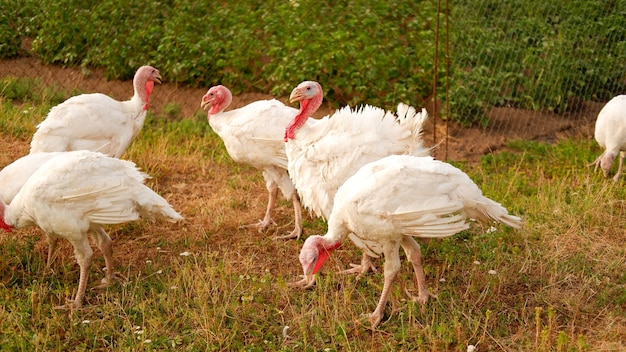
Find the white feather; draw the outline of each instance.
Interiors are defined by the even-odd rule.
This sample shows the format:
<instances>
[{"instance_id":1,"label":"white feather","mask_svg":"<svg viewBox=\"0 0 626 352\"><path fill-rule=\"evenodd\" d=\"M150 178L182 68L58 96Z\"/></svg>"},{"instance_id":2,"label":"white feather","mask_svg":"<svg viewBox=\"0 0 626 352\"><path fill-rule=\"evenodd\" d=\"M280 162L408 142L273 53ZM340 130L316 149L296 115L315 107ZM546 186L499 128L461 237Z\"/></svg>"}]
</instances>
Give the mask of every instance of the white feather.
<instances>
[{"instance_id":1,"label":"white feather","mask_svg":"<svg viewBox=\"0 0 626 352\"><path fill-rule=\"evenodd\" d=\"M296 194L295 187L287 171L288 164L283 136L285 128L299 110L287 106L275 99L256 101L237 109L223 112L232 101L232 93L225 86L219 85L210 88L202 98L201 107L209 109L207 117L210 125L223 141L228 153L234 161L252 166L262 171L269 194L268 203L264 219L255 224L246 227L256 227L261 231L272 223L272 210L276 202L278 188L286 199L291 199L294 207L294 216L295 228L290 235L277 237L281 238L298 238L302 234L301 206Z\"/></svg>"},{"instance_id":2,"label":"white feather","mask_svg":"<svg viewBox=\"0 0 626 352\"><path fill-rule=\"evenodd\" d=\"M591 165L595 165L595 168L601 167L605 176L608 177L609 171L616 156L620 154L619 170L614 177L616 181L621 177L624 159L626 155L626 95L618 95L609 101L600 111L596 120L594 136L599 145L605 150Z\"/></svg>"},{"instance_id":3,"label":"white feather","mask_svg":"<svg viewBox=\"0 0 626 352\"><path fill-rule=\"evenodd\" d=\"M62 153L63 152L44 153L29 154L4 167L0 172L0 200L4 201L6 204L10 204L13 199L30 176L43 164L54 157Z\"/></svg>"},{"instance_id":4,"label":"white feather","mask_svg":"<svg viewBox=\"0 0 626 352\"><path fill-rule=\"evenodd\" d=\"M295 285L311 285L315 273L331 251L339 246L350 236L354 243L370 256L384 256L384 284L379 304L369 317L374 327L381 321L392 283L401 267L399 252L400 246L404 249L408 261L412 264L419 294L415 299L423 305L431 295L426 286L420 247L413 237L433 238L450 236L469 228L466 218L479 213L478 220L487 222L496 221L515 227L521 227L521 219L508 213L501 205L485 197L477 186L465 173L449 164L437 161L430 157L419 157L408 155L391 155L365 165L345 182L336 192L333 208L328 221L328 233L323 236L314 235L307 238L301 250L299 258L302 265L305 279Z\"/></svg>"},{"instance_id":5,"label":"white feather","mask_svg":"<svg viewBox=\"0 0 626 352\"><path fill-rule=\"evenodd\" d=\"M401 103L398 108L404 115L397 116L391 112L367 105L354 109L344 107L331 116L327 116L319 120L313 120L296 131L295 138L289 141L286 148L289 161L289 173L300 195L302 204L316 215L327 219L332 209L335 193L339 187L363 165L389 155L395 154L428 155L430 151L423 146L421 138L422 125L428 117L425 109L418 113L413 109Z\"/></svg>"},{"instance_id":6,"label":"white feather","mask_svg":"<svg viewBox=\"0 0 626 352\"><path fill-rule=\"evenodd\" d=\"M142 66L137 72L133 81L134 89L134 96L128 101L118 101L102 93L84 94L72 97L51 109L45 120L39 124L31 142L30 153L85 150L97 151L115 157L121 157L132 141L138 134L143 126L147 111L149 98L154 82L160 82L161 77L158 70L149 66Z\"/></svg>"},{"instance_id":7,"label":"white feather","mask_svg":"<svg viewBox=\"0 0 626 352\"><path fill-rule=\"evenodd\" d=\"M85 151L73 151L59 154L40 166L23 185L6 210L5 217L7 223L19 227L36 224L48 233L53 233L62 237L66 234L83 236L88 229L97 225L114 224L137 220L142 215L173 222L183 220L179 213L173 210L167 201L143 184L146 175L140 172L132 162L108 157L100 153Z\"/></svg>"},{"instance_id":8,"label":"white feather","mask_svg":"<svg viewBox=\"0 0 626 352\"><path fill-rule=\"evenodd\" d=\"M101 153L82 150L59 153L46 153L50 158L38 166L31 167L30 171L34 170L22 185L7 207L5 201L0 201L0 224L5 229L7 225L19 228L36 225L46 233L50 244L48 255L48 265L51 260L57 238L61 237L73 244L75 257L81 269L77 293L73 302L73 307L80 307L85 294L88 272L92 262L93 251L90 246L88 236L92 235L104 258L107 269L105 284L109 283L113 277L112 240L100 226L107 224L114 224L137 220L141 217L175 222L183 220L182 216L173 209L167 201L143 184L147 175L139 171L134 163L107 156ZM44 153L39 154L31 154L17 161L16 164L32 165L27 161L44 161Z\"/></svg>"},{"instance_id":9,"label":"white feather","mask_svg":"<svg viewBox=\"0 0 626 352\"><path fill-rule=\"evenodd\" d=\"M234 161L252 166L264 172L264 177L274 181L278 184L285 198L290 199L295 189L287 172L287 159L283 137L285 127L297 112L297 109L286 106L276 99L256 101L237 109L210 115L208 120L212 128L222 139L228 153Z\"/></svg>"},{"instance_id":10,"label":"white feather","mask_svg":"<svg viewBox=\"0 0 626 352\"><path fill-rule=\"evenodd\" d=\"M517 228L521 226L521 218L509 214L507 210L498 203L484 196L479 188L465 173L449 164L427 157L418 157L402 155L395 155L367 164L345 182L336 193L334 207L329 220L329 234L336 230L343 234L353 233L361 242L369 242L399 241L401 236L430 237L443 237L453 235L469 227L465 219L472 218L487 223L495 221Z\"/></svg>"}]
</instances>

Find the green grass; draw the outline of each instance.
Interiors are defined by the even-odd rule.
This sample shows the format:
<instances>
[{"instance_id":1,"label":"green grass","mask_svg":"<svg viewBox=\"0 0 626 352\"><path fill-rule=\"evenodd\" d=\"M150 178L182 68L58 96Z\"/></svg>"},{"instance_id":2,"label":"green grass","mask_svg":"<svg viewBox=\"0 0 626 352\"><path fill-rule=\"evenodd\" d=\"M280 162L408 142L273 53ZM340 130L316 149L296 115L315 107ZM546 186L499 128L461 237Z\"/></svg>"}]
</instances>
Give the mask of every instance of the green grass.
<instances>
[{"instance_id":1,"label":"green grass","mask_svg":"<svg viewBox=\"0 0 626 352\"><path fill-rule=\"evenodd\" d=\"M112 227L118 270L130 278L123 284L116 284L104 291L88 291L85 308L73 314L52 309L75 293L78 271L68 245L58 255L51 272L45 270L46 247L39 229L21 230L0 236L0 349L12 351L55 350L123 350L127 351L198 350L326 350L333 351L398 350L465 351L470 343L480 350L533 351L586 351L623 349L626 338L626 241L623 230L626 226L625 190L622 182L614 183L584 166L601 152L592 140L564 140L554 145L521 141L510 142L507 152L486 156L478 164L454 163L471 176L487 196L504 204L511 212L524 217L523 229L477 227L443 240L420 240L429 289L439 297L422 307L412 302L404 291L413 292L412 272L406 262L394 285L382 324L373 331L360 316L374 310L382 287L382 274L369 274L359 280L334 273L360 257L351 244L343 247L328 261L315 288L305 291L290 289L285 283L295 280L301 271L297 257L303 241L273 241L271 233L262 234L237 228L251 212L262 212L266 198L261 175L252 169L232 163L201 115L166 121L163 116L152 116L125 156L136 161L155 178L149 184L167 195L188 220L182 226L142 223ZM28 143L36 122L45 114L50 103L36 104L27 100L19 105L2 102L2 136ZM306 218L304 236L325 231L324 221ZM102 277L102 259L96 250L89 287ZM290 219L291 205L284 200L279 208L280 219ZM33 114L23 114L24 106L33 106ZM184 187L195 184L193 193Z\"/></svg>"}]
</instances>

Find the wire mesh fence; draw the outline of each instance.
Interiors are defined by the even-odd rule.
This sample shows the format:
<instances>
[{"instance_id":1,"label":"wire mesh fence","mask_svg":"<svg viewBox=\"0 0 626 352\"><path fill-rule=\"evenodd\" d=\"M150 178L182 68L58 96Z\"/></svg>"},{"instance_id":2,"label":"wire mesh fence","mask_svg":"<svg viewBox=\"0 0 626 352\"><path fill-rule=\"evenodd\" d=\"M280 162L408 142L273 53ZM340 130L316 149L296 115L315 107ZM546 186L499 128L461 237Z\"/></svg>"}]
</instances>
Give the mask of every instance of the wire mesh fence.
<instances>
[{"instance_id":1,"label":"wire mesh fence","mask_svg":"<svg viewBox=\"0 0 626 352\"><path fill-rule=\"evenodd\" d=\"M507 132L513 135L531 136L537 125L548 127L552 124L566 127L568 121L575 124L592 122L604 102L623 92L626 84L626 1L571 1L559 3L542 1L458 1L450 4L448 44L444 52L449 61L445 85L439 88L438 95L446 108L445 115L465 126L478 125L488 134ZM544 131L559 131L558 127Z\"/></svg>"},{"instance_id":2,"label":"wire mesh fence","mask_svg":"<svg viewBox=\"0 0 626 352\"><path fill-rule=\"evenodd\" d=\"M321 73L312 73L327 89L329 99L337 105L379 102L387 108L394 108L389 102L407 99L414 105L426 106L432 117L432 129L426 132L447 158L450 139L464 129L479 129L482 136L509 134L521 138L533 137L529 126L543 123L557 130L570 121L593 120L604 102L623 92L626 84L626 0L576 0L560 3L544 1L512 0L455 1L428 0L395 4L356 1L339 4L321 4L321 9L311 10L307 1L271 1L249 6L249 23L236 23L235 12L238 5L222 5L215 9L235 18L221 20L227 29L204 27L210 20L197 15L210 5L190 1L175 10L191 14L178 20L173 14L155 19L162 29L133 37L128 34L134 28L126 20L137 14L122 12L106 17L106 1L87 12L83 9L61 12L65 6L44 4L52 14L64 13L65 19L53 25L50 18L28 29L27 22L36 23L39 15L21 13L9 6L4 14L26 17L8 21L19 42L7 40L1 46L0 76L6 88L8 77L37 78L50 94L59 93L66 98L73 94L98 91L122 100L133 94L130 83L123 85L106 78L130 79L134 68L147 62L161 69L167 84L154 90L154 112L168 107L187 117L197 112L199 99L211 83L240 84L235 91L259 92L285 99L288 90L303 78L290 72L296 68L312 65ZM320 16L314 26L307 22L285 25L278 15L300 14ZM318 48L311 52L299 49L288 39L296 30L305 32L294 41L309 39ZM135 46L152 45L151 53L143 56L133 51ZM81 33L80 20L98 27L89 33ZM189 33L206 31L212 34L209 39L196 39ZM335 15L343 5L340 18L326 24L323 17ZM98 47L93 39L99 36L111 47ZM248 39L236 43L237 33L245 31ZM306 29L326 31L322 36L308 34ZM281 38L281 25L293 32ZM370 90L377 90L373 101L365 94ZM375 46L369 43L368 38L380 36ZM184 54L195 55L195 59L183 59ZM165 11L167 4L160 4L159 10ZM249 57L238 58L245 50ZM262 22L262 27L250 27ZM317 61L308 59L315 54Z\"/></svg>"}]
</instances>

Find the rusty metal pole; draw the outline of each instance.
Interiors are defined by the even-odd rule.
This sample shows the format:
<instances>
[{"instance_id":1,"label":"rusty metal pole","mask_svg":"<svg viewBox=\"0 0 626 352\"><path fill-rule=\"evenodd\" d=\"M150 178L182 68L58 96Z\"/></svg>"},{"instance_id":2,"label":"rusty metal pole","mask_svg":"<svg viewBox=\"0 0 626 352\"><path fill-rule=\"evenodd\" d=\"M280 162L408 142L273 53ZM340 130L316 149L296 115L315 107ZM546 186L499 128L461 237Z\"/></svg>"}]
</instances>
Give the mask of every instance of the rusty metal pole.
<instances>
[{"instance_id":1,"label":"rusty metal pole","mask_svg":"<svg viewBox=\"0 0 626 352\"><path fill-rule=\"evenodd\" d=\"M446 115L445 126L445 140L444 144L445 148L444 155L444 160L448 161L448 148L449 126L449 100L450 102L449 93L449 74L450 72L449 67L450 63L449 48L449 11L448 0L445 0L445 30L446 34L445 43L445 63L446 71L445 75L446 79L445 86L445 94L446 98L445 103L445 111Z\"/></svg>"},{"instance_id":2,"label":"rusty metal pole","mask_svg":"<svg viewBox=\"0 0 626 352\"><path fill-rule=\"evenodd\" d=\"M435 32L435 36L434 61L433 84L432 90L433 94L433 145L437 145L437 119L438 115L437 108L437 92L438 86L437 82L438 70L438 59L439 37L439 28L440 20L441 0L438 0L437 7L436 25Z\"/></svg>"}]
</instances>

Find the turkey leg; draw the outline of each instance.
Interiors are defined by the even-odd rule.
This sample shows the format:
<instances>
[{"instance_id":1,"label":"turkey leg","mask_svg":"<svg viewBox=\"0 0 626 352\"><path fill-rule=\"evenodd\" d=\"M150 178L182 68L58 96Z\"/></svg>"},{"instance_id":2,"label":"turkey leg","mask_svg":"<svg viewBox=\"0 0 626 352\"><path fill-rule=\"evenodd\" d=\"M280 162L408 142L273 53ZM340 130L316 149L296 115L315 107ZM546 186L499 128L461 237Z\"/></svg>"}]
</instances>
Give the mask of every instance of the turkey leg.
<instances>
[{"instance_id":1,"label":"turkey leg","mask_svg":"<svg viewBox=\"0 0 626 352\"><path fill-rule=\"evenodd\" d=\"M383 317L384 309L388 300L392 284L395 278L400 270L401 266L399 255L399 245L394 245L393 248L385 248L384 252L385 260L383 268L384 280L384 286L377 306L373 312L367 316L371 323L371 327L374 328L379 324Z\"/></svg>"},{"instance_id":2,"label":"turkey leg","mask_svg":"<svg viewBox=\"0 0 626 352\"><path fill-rule=\"evenodd\" d=\"M256 223L242 226L245 228L257 228L259 233L263 231L273 222L271 218L271 212L275 205L277 197L278 189L278 185L272 181L267 187L269 195L266 211L264 218Z\"/></svg>"},{"instance_id":3,"label":"turkey leg","mask_svg":"<svg viewBox=\"0 0 626 352\"><path fill-rule=\"evenodd\" d=\"M410 236L404 236L401 244L407 256L408 261L410 261L413 267L417 283L418 293L418 297L411 297L414 301L423 305L426 303L429 297L436 298L436 296L429 292L426 284L425 275L421 261L421 249L418 243Z\"/></svg>"},{"instance_id":4,"label":"turkey leg","mask_svg":"<svg viewBox=\"0 0 626 352\"><path fill-rule=\"evenodd\" d=\"M97 245L101 251L104 257L106 270L105 277L101 280L101 284L93 288L96 289L103 289L107 287L111 284L112 280L115 279L122 281L126 281L126 277L120 273L114 271L113 266L113 259L112 240L104 230L101 226L94 234L94 238Z\"/></svg>"},{"instance_id":5,"label":"turkey leg","mask_svg":"<svg viewBox=\"0 0 626 352\"><path fill-rule=\"evenodd\" d=\"M292 201L294 209L294 214L295 228L290 234L282 236L278 236L273 239L299 239L299 238L303 232L302 223L302 212L300 200L296 192L295 191L292 197Z\"/></svg>"}]
</instances>

